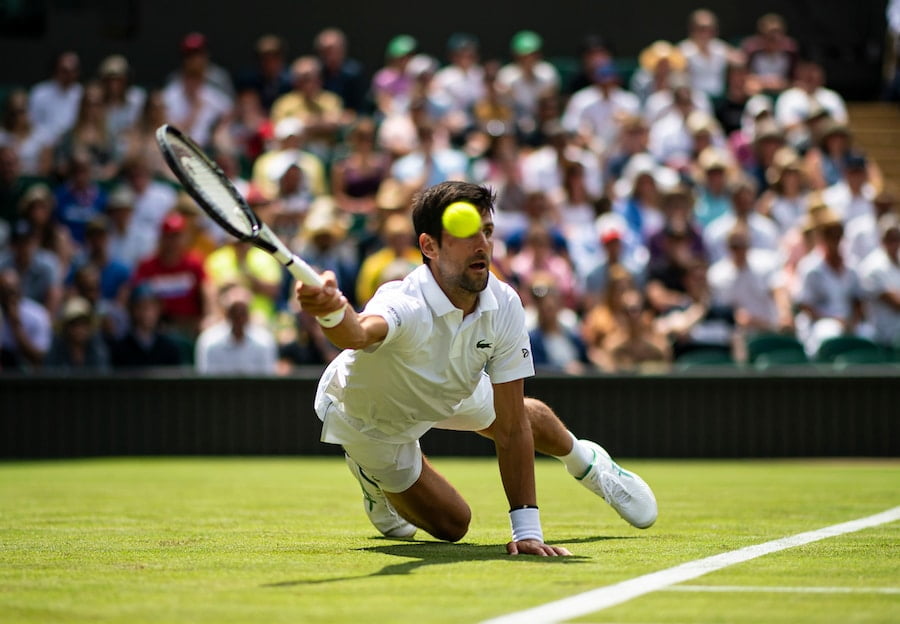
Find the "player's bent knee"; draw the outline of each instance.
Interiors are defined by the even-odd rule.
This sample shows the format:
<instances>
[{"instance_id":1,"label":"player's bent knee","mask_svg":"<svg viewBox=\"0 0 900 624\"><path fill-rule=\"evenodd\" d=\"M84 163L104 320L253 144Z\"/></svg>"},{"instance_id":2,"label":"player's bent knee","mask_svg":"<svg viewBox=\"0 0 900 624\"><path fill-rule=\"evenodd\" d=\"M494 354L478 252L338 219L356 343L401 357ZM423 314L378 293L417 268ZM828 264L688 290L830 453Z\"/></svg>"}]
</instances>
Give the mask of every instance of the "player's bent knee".
<instances>
[{"instance_id":1,"label":"player's bent knee","mask_svg":"<svg viewBox=\"0 0 900 624\"><path fill-rule=\"evenodd\" d=\"M467 508L465 516L457 518L445 517L429 532L436 538L444 541L453 542L458 542L467 534L471 518L471 512Z\"/></svg>"}]
</instances>

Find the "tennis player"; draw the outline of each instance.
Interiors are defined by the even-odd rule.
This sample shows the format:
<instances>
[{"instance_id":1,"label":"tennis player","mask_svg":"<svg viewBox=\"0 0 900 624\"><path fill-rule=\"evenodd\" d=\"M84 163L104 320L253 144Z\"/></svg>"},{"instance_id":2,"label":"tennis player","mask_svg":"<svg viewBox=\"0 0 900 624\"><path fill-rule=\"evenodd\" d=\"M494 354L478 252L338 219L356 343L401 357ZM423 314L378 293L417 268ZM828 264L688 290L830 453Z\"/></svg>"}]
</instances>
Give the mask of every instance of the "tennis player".
<instances>
[{"instance_id":1,"label":"tennis player","mask_svg":"<svg viewBox=\"0 0 900 624\"><path fill-rule=\"evenodd\" d=\"M609 504L627 521L638 528L650 527L657 517L657 504L650 487L638 476L619 467L599 444L575 438L545 403L524 396L524 379L534 374L523 307L516 291L490 273L493 241L493 191L467 182L444 182L424 190L413 199L412 216L424 264L402 280L383 284L359 315L348 305L331 272L323 273L324 286L297 285L297 298L304 310L319 318L343 308L344 316L326 323L325 334L343 351L326 369L319 383L314 409L323 422L322 441L343 446L350 469L362 487L365 511L373 525L385 536L409 539L419 527L439 540L458 541L467 533L472 511L457 490L423 457L418 440L431 428L473 431L494 440L502 483L509 503L512 539L507 545L508 554L569 555L569 550L544 543L536 496L534 469L534 450L559 458L574 477ZM471 202L482 215L482 230L466 238L454 237L442 227L442 211L453 202Z\"/></svg>"}]
</instances>

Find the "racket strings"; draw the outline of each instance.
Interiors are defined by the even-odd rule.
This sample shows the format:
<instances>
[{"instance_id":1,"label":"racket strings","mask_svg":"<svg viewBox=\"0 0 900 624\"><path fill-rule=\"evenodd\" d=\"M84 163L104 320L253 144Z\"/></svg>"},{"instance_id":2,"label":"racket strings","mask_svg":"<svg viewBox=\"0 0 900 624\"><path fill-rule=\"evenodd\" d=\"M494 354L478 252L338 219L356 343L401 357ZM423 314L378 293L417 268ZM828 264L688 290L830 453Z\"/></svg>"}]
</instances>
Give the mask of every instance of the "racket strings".
<instances>
[{"instance_id":1,"label":"racket strings","mask_svg":"<svg viewBox=\"0 0 900 624\"><path fill-rule=\"evenodd\" d=\"M255 232L255 225L247 216L234 197L230 188L223 183L218 172L210 168L209 164L203 159L197 156L190 147L176 141L172 141L172 146L184 171L189 175L194 182L195 189L206 197L208 205L237 230L249 236Z\"/></svg>"}]
</instances>

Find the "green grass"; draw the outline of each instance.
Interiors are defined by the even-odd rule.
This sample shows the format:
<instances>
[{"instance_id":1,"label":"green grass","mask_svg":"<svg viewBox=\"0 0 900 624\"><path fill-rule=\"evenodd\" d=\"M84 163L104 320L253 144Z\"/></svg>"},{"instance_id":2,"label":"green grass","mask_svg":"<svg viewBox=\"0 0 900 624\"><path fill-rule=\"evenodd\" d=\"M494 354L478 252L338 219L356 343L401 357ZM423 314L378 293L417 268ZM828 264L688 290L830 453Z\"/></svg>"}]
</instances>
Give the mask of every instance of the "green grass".
<instances>
[{"instance_id":1,"label":"green grass","mask_svg":"<svg viewBox=\"0 0 900 624\"><path fill-rule=\"evenodd\" d=\"M546 541L568 547L575 557L547 559L505 556L503 544L508 538L506 507L493 459L434 458L434 464L454 482L474 507L471 531L462 544L449 545L426 537L410 543L376 538L364 515L358 488L341 460L334 458L160 458L0 463L0 622L205 623L477 622L704 557L877 513L900 504L900 461L712 461L622 462L639 473L656 489L661 513L658 523L646 532L633 529L567 475L558 461L538 461L539 494ZM887 622L900 620L900 594L686 593L663 590L576 620L582 622ZM769 555L695 579L689 585L900 588L900 523L893 523Z\"/></svg>"}]
</instances>

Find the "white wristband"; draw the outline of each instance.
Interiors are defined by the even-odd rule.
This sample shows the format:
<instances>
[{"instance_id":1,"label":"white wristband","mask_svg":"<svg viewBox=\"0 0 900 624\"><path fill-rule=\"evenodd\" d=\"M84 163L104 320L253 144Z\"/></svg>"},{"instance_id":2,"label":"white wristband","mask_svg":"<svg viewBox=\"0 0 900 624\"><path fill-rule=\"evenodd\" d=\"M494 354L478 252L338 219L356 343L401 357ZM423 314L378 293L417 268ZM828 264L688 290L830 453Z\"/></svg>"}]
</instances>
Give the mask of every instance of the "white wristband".
<instances>
[{"instance_id":1,"label":"white wristband","mask_svg":"<svg viewBox=\"0 0 900 624\"><path fill-rule=\"evenodd\" d=\"M339 324L343 319L345 315L346 305L337 310L324 316L319 316L315 317L318 323L325 328L332 328Z\"/></svg>"},{"instance_id":2,"label":"white wristband","mask_svg":"<svg viewBox=\"0 0 900 624\"><path fill-rule=\"evenodd\" d=\"M532 506L528 507L514 509L509 512L511 527L513 541L520 541L528 539L533 539L543 542L543 537L540 520L539 511L537 507Z\"/></svg>"}]
</instances>

